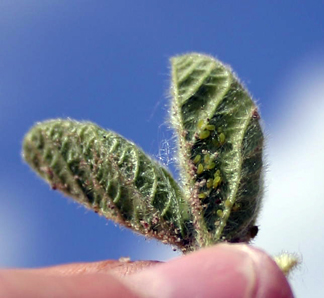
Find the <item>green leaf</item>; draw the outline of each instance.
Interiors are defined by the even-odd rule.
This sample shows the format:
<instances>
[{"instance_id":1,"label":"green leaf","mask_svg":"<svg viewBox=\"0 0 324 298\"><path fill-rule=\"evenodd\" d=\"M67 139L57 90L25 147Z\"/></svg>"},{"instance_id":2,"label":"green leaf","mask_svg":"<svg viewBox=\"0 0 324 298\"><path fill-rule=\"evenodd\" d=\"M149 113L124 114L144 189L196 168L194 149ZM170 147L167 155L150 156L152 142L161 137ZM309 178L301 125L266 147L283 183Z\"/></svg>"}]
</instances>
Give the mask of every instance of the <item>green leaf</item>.
<instances>
[{"instance_id":1,"label":"green leaf","mask_svg":"<svg viewBox=\"0 0 324 298\"><path fill-rule=\"evenodd\" d=\"M26 136L24 142L24 157L31 167L52 186L86 206L114 221L146 236L153 237L175 246L186 252L194 250L220 242L247 242L257 234L258 229L255 225L263 193L262 165L263 137L258 110L251 97L229 68L211 57L194 53L172 58L172 90L173 98L171 102L170 119L175 131L178 149L177 156L181 179L179 187L167 170L146 155L135 145L115 133L105 130L91 123L66 120L53 120L40 123L33 127Z\"/></svg>"},{"instance_id":2,"label":"green leaf","mask_svg":"<svg viewBox=\"0 0 324 298\"><path fill-rule=\"evenodd\" d=\"M85 206L114 221L146 236L156 238L170 244L175 245L184 251L190 245L192 230L190 209L188 203L184 201L182 192L167 170L146 155L135 145L113 132L105 130L89 122L79 122L59 119L39 123L32 128L25 137L23 147L23 155L25 159L34 170L50 184L53 189L57 189Z\"/></svg>"},{"instance_id":3,"label":"green leaf","mask_svg":"<svg viewBox=\"0 0 324 298\"><path fill-rule=\"evenodd\" d=\"M209 56L193 53L172 58L172 82L171 123L175 129L178 142L178 157L183 189L185 197L192 207L195 228L196 248L207 246L221 241L238 242L249 241L257 232L255 222L260 206L263 191L262 168L263 135L259 121L260 117L256 106L248 92L244 89L230 69L218 61Z\"/></svg>"}]
</instances>

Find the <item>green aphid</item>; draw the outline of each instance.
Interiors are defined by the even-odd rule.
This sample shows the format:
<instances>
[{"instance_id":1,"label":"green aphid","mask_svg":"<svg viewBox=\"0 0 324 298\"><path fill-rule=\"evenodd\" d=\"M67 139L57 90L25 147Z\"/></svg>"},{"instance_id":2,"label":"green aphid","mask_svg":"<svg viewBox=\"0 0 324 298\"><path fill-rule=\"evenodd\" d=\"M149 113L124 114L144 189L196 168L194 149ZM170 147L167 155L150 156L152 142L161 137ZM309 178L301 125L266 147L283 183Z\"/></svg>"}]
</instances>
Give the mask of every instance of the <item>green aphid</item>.
<instances>
[{"instance_id":1,"label":"green aphid","mask_svg":"<svg viewBox=\"0 0 324 298\"><path fill-rule=\"evenodd\" d=\"M214 131L215 129L215 125L208 125L207 124L206 129L210 131Z\"/></svg>"},{"instance_id":2,"label":"green aphid","mask_svg":"<svg viewBox=\"0 0 324 298\"><path fill-rule=\"evenodd\" d=\"M202 118L201 120L198 121L197 126L200 130L203 126L204 126L205 122Z\"/></svg>"},{"instance_id":3,"label":"green aphid","mask_svg":"<svg viewBox=\"0 0 324 298\"><path fill-rule=\"evenodd\" d=\"M198 175L202 173L204 170L204 166L200 163L197 168L197 173Z\"/></svg>"},{"instance_id":4,"label":"green aphid","mask_svg":"<svg viewBox=\"0 0 324 298\"><path fill-rule=\"evenodd\" d=\"M214 177L215 178L218 176L220 176L220 170L219 169L215 172Z\"/></svg>"},{"instance_id":5,"label":"green aphid","mask_svg":"<svg viewBox=\"0 0 324 298\"><path fill-rule=\"evenodd\" d=\"M210 135L210 131L209 130L206 130L202 131L199 135L199 139L205 139L209 137Z\"/></svg>"},{"instance_id":6,"label":"green aphid","mask_svg":"<svg viewBox=\"0 0 324 298\"><path fill-rule=\"evenodd\" d=\"M201 155L196 155L194 159L193 158L193 163L196 164L201 160Z\"/></svg>"},{"instance_id":7,"label":"green aphid","mask_svg":"<svg viewBox=\"0 0 324 298\"><path fill-rule=\"evenodd\" d=\"M199 195L198 193L198 198L200 199L204 199L208 196L204 193L200 193Z\"/></svg>"},{"instance_id":8,"label":"green aphid","mask_svg":"<svg viewBox=\"0 0 324 298\"><path fill-rule=\"evenodd\" d=\"M210 170L216 167L216 163L212 162L210 162L206 167L207 170Z\"/></svg>"},{"instance_id":9,"label":"green aphid","mask_svg":"<svg viewBox=\"0 0 324 298\"><path fill-rule=\"evenodd\" d=\"M222 217L223 215L223 211L220 209L218 209L216 213L218 217Z\"/></svg>"},{"instance_id":10,"label":"green aphid","mask_svg":"<svg viewBox=\"0 0 324 298\"><path fill-rule=\"evenodd\" d=\"M224 205L226 208L230 208L232 206L232 202L231 204L230 200L227 199L224 203Z\"/></svg>"},{"instance_id":11,"label":"green aphid","mask_svg":"<svg viewBox=\"0 0 324 298\"><path fill-rule=\"evenodd\" d=\"M206 154L204 157L204 163L207 164L210 162L211 156L210 154Z\"/></svg>"},{"instance_id":12,"label":"green aphid","mask_svg":"<svg viewBox=\"0 0 324 298\"><path fill-rule=\"evenodd\" d=\"M225 137L224 133L220 133L218 137L219 139L220 144L223 145L225 142Z\"/></svg>"},{"instance_id":13,"label":"green aphid","mask_svg":"<svg viewBox=\"0 0 324 298\"><path fill-rule=\"evenodd\" d=\"M221 182L222 180L220 176L217 176L213 181L213 188L217 188Z\"/></svg>"},{"instance_id":14,"label":"green aphid","mask_svg":"<svg viewBox=\"0 0 324 298\"><path fill-rule=\"evenodd\" d=\"M213 185L213 179L210 178L208 179L206 184L207 188L211 188Z\"/></svg>"}]
</instances>

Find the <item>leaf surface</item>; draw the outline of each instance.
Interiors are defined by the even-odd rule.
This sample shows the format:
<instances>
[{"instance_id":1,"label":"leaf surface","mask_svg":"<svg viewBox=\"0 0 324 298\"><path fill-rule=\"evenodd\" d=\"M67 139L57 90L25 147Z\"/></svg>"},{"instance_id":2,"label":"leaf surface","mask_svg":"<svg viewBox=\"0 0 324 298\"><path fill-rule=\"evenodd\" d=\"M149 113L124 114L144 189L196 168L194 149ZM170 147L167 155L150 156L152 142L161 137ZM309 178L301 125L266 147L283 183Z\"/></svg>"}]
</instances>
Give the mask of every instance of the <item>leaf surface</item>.
<instances>
[{"instance_id":1,"label":"leaf surface","mask_svg":"<svg viewBox=\"0 0 324 298\"><path fill-rule=\"evenodd\" d=\"M244 89L229 67L209 56L193 53L172 58L172 86L171 121L175 129L178 140L178 155L183 187L186 200L193 206L192 210L196 234L197 247L207 246L220 241L238 242L247 241L252 237L256 230L254 226L259 209L263 192L262 167L263 135L259 121L260 117L256 106L248 92Z\"/></svg>"},{"instance_id":2,"label":"leaf surface","mask_svg":"<svg viewBox=\"0 0 324 298\"><path fill-rule=\"evenodd\" d=\"M89 122L79 122L59 119L39 123L33 127L25 137L23 148L23 154L25 159L35 171L49 183L53 189L57 189L85 206L94 210L105 217L134 230L146 236L153 237L184 249L190 241L190 210L187 203L183 199L182 191L166 169L150 158L140 149L136 145L113 132L105 130Z\"/></svg>"}]
</instances>

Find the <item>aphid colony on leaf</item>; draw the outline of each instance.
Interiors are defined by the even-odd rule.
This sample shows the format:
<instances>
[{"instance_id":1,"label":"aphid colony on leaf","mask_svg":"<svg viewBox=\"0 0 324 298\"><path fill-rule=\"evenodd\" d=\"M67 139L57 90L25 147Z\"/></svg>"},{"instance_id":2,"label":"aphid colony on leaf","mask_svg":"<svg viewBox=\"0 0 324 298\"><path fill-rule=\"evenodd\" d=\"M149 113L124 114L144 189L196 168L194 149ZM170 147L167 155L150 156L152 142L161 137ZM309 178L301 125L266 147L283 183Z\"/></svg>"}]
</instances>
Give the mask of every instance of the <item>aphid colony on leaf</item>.
<instances>
[{"instance_id":1,"label":"aphid colony on leaf","mask_svg":"<svg viewBox=\"0 0 324 298\"><path fill-rule=\"evenodd\" d=\"M27 134L24 141L24 157L31 167L53 187L105 217L146 236L154 238L177 247L185 253L221 242L248 242L257 232L255 225L262 198L262 158L263 136L256 105L230 69L219 61L208 56L194 53L172 58L172 96L170 114L170 120L175 132L178 150L176 158L179 162L180 182L176 181L165 167L153 160L134 144L116 133L104 129L92 123L60 119L45 121L34 126Z\"/></svg>"},{"instance_id":2,"label":"aphid colony on leaf","mask_svg":"<svg viewBox=\"0 0 324 298\"><path fill-rule=\"evenodd\" d=\"M218 153L217 151L225 144L225 136L220 126L217 130L216 127L208 117L206 120L202 119L197 122L197 127L200 132L196 137L198 146L195 148L200 148L201 152L192 157L192 161L196 167L197 182L205 182L199 184L198 198L207 202L207 201L212 200L221 208L224 204L223 200L219 198L220 188L223 181L220 169L219 168L220 163L217 159ZM223 209L215 209L216 214L219 218L223 216ZM194 151L197 153L198 149Z\"/></svg>"},{"instance_id":3,"label":"aphid colony on leaf","mask_svg":"<svg viewBox=\"0 0 324 298\"><path fill-rule=\"evenodd\" d=\"M261 203L263 191L262 166L263 136L258 110L250 95L240 83L229 67L212 57L195 53L172 57L172 95L170 119L177 136L179 166L181 181L177 183L167 169L152 159L133 143L114 132L105 130L93 123L59 119L46 121L35 125L25 137L23 154L27 163L55 189L59 190L94 211L134 231L177 247L185 253L221 242L249 242L258 232L256 222ZM295 257L284 256L276 260L280 266L286 273L299 262Z\"/></svg>"}]
</instances>

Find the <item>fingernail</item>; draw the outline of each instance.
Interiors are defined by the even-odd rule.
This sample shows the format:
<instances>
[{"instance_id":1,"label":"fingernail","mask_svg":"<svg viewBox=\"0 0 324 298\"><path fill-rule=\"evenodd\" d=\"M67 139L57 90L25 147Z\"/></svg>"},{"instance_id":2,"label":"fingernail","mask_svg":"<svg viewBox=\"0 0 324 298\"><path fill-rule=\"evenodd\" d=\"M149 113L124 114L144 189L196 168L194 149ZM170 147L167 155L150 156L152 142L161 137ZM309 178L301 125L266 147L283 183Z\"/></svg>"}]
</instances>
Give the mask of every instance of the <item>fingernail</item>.
<instances>
[{"instance_id":1,"label":"fingernail","mask_svg":"<svg viewBox=\"0 0 324 298\"><path fill-rule=\"evenodd\" d=\"M176 297L214 297L218 295L223 295L220 297L250 297L255 285L255 276L253 263L246 252L229 245L217 245L217 246L199 251L186 256L138 273L131 276L127 279L133 290L143 297L159 297L163 298ZM236 296L239 292L240 296Z\"/></svg>"},{"instance_id":2,"label":"fingernail","mask_svg":"<svg viewBox=\"0 0 324 298\"><path fill-rule=\"evenodd\" d=\"M221 244L210 248L204 249L172 261L168 262L129 276L125 281L132 289L136 293L142 297L158 297L162 298L181 297L260 297L264 298L271 297L292 297L291 291L285 278L273 261L264 253L256 249L252 249L246 245L235 245Z\"/></svg>"},{"instance_id":3,"label":"fingernail","mask_svg":"<svg viewBox=\"0 0 324 298\"><path fill-rule=\"evenodd\" d=\"M246 252L250 257L254 264L257 281L253 297L257 297L272 298L276 297L281 298L293 298L293 294L289 284L286 278L283 273L277 265L272 258L262 251L253 247L245 245L240 245L242 250Z\"/></svg>"}]
</instances>

